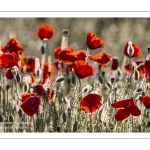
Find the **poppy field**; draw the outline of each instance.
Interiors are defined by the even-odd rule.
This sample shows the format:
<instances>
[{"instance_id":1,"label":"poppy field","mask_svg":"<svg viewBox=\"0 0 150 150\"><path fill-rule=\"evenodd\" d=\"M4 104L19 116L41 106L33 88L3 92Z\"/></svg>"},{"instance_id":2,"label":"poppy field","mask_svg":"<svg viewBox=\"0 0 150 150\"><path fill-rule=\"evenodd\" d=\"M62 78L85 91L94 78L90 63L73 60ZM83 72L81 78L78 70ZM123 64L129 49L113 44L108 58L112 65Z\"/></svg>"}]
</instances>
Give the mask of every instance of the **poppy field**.
<instances>
[{"instance_id":1,"label":"poppy field","mask_svg":"<svg viewBox=\"0 0 150 150\"><path fill-rule=\"evenodd\" d=\"M16 24L15 32L10 23L9 31L5 31L0 30L1 39L0 44L0 133L9 132L79 132L77 133L89 132L149 132L150 126L150 49L147 37L150 33L146 32L147 24L149 24L149 19L145 19L141 20L143 25L138 24L140 19L135 19L131 22L132 19L109 19L109 28L111 35L106 29L108 28L101 26L104 32L97 31L92 24L97 23L97 27L101 24L108 25L107 19L93 19L85 29L81 31L82 25L77 25L82 19L68 19L70 24L72 20L74 24L67 28L60 28L64 25L59 26L59 31L55 29L55 25L58 27L57 23L49 23L47 19L39 19L36 23L36 27L32 23L28 26L34 26L28 32L22 28L18 28L24 36L17 36L17 26ZM72 38L77 41L70 43L70 36L75 36L71 33L76 24L78 28L72 32L77 32L81 36ZM131 31L135 27L130 28L133 24L133 21L137 23L133 32ZM57 42L53 41L54 37L59 38ZM1 21L5 22L7 20L3 19ZM5 35L9 38L3 38ZM87 22L85 19L82 23ZM120 23L124 20L124 24ZM145 35L141 33L145 31ZM25 22L23 24L29 24ZM147 39L144 41L140 40ZM78 44L78 42L83 44Z\"/></svg>"}]
</instances>

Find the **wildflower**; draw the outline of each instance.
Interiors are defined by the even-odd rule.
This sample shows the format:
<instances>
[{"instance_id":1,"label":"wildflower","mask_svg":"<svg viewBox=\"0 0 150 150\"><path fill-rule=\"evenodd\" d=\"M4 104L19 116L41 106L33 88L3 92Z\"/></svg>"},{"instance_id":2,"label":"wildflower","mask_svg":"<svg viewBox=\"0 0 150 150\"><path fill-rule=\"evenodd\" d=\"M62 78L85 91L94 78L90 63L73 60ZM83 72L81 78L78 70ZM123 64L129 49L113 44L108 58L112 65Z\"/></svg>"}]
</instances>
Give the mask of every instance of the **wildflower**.
<instances>
[{"instance_id":1,"label":"wildflower","mask_svg":"<svg viewBox=\"0 0 150 150\"><path fill-rule=\"evenodd\" d=\"M80 100L79 103L80 108L87 113L92 113L97 111L102 105L101 100L102 100L102 96L101 96L97 94L91 93L87 95Z\"/></svg>"},{"instance_id":2,"label":"wildflower","mask_svg":"<svg viewBox=\"0 0 150 150\"><path fill-rule=\"evenodd\" d=\"M43 84L38 84L34 86L33 89L36 94L38 94L38 96L42 96L43 92L45 92L44 87L43 89Z\"/></svg>"},{"instance_id":3,"label":"wildflower","mask_svg":"<svg viewBox=\"0 0 150 150\"><path fill-rule=\"evenodd\" d=\"M150 60L145 60L145 65L144 63L145 70L146 78L150 78L150 66L149 68L150 64Z\"/></svg>"},{"instance_id":4,"label":"wildflower","mask_svg":"<svg viewBox=\"0 0 150 150\"><path fill-rule=\"evenodd\" d=\"M135 61L135 62L131 62L127 64L124 66L125 70L127 73L134 73L135 68L134 67L133 63L135 63L136 66L139 66L137 69L137 71L139 72L140 76L143 76L145 73L144 61ZM141 65L140 64L141 64ZM139 65L140 65L140 66Z\"/></svg>"},{"instance_id":5,"label":"wildflower","mask_svg":"<svg viewBox=\"0 0 150 150\"><path fill-rule=\"evenodd\" d=\"M14 52L10 53L7 52L5 53L0 54L0 67L9 68L16 66L18 66L19 57L14 53Z\"/></svg>"},{"instance_id":6,"label":"wildflower","mask_svg":"<svg viewBox=\"0 0 150 150\"><path fill-rule=\"evenodd\" d=\"M36 36L42 40L45 38L50 39L51 39L54 33L54 29L51 25L45 24L41 24L39 27L37 33L36 31Z\"/></svg>"},{"instance_id":7,"label":"wildflower","mask_svg":"<svg viewBox=\"0 0 150 150\"><path fill-rule=\"evenodd\" d=\"M58 61L59 59L59 53L62 51L61 47L58 47L54 49L54 56ZM68 46L69 47L65 47L63 50L67 50L71 52L75 51L74 50L73 48Z\"/></svg>"},{"instance_id":8,"label":"wildflower","mask_svg":"<svg viewBox=\"0 0 150 150\"><path fill-rule=\"evenodd\" d=\"M142 103L143 103L146 108L150 108L150 95L144 95L146 96L142 96L139 98Z\"/></svg>"},{"instance_id":9,"label":"wildflower","mask_svg":"<svg viewBox=\"0 0 150 150\"><path fill-rule=\"evenodd\" d=\"M119 65L118 59L119 58L115 57L112 59L112 63L111 68L113 70L117 70Z\"/></svg>"},{"instance_id":10,"label":"wildflower","mask_svg":"<svg viewBox=\"0 0 150 150\"><path fill-rule=\"evenodd\" d=\"M90 76L94 74L94 70L92 66L90 66L87 62L80 60L74 62L74 67L73 67L75 72L78 77L82 79L83 78L88 77L86 76Z\"/></svg>"},{"instance_id":11,"label":"wildflower","mask_svg":"<svg viewBox=\"0 0 150 150\"><path fill-rule=\"evenodd\" d=\"M98 48L103 48L104 46L104 41L100 38L94 33L92 32L88 32L87 35L86 43L88 47L92 50L94 50Z\"/></svg>"},{"instance_id":12,"label":"wildflower","mask_svg":"<svg viewBox=\"0 0 150 150\"><path fill-rule=\"evenodd\" d=\"M76 60L81 60L85 61L86 53L86 51L84 50L80 50L76 51L76 55L75 53L76 56Z\"/></svg>"},{"instance_id":13,"label":"wildflower","mask_svg":"<svg viewBox=\"0 0 150 150\"><path fill-rule=\"evenodd\" d=\"M27 115L32 116L35 114L39 115L38 114L39 106L41 101L40 101L39 97L35 96L31 96L25 100L20 106Z\"/></svg>"},{"instance_id":14,"label":"wildflower","mask_svg":"<svg viewBox=\"0 0 150 150\"><path fill-rule=\"evenodd\" d=\"M133 99L131 98L127 98L129 99L121 100L111 104L111 106L115 108L119 108L119 109L116 114L115 117L116 121L121 121L129 117L131 113L132 116L139 116L141 113L140 109L135 105Z\"/></svg>"},{"instance_id":15,"label":"wildflower","mask_svg":"<svg viewBox=\"0 0 150 150\"><path fill-rule=\"evenodd\" d=\"M12 68L8 68L6 69L5 70L5 74L7 79L13 79L14 75L17 75L17 73L14 69L12 72Z\"/></svg>"},{"instance_id":16,"label":"wildflower","mask_svg":"<svg viewBox=\"0 0 150 150\"><path fill-rule=\"evenodd\" d=\"M35 93L25 93L21 95L21 97L22 103L30 97L35 95L33 94Z\"/></svg>"},{"instance_id":17,"label":"wildflower","mask_svg":"<svg viewBox=\"0 0 150 150\"><path fill-rule=\"evenodd\" d=\"M59 55L59 60L63 61L64 63L69 64L74 63L72 62L76 61L77 55L76 57L76 52L73 51L72 53L70 50L64 50L60 52Z\"/></svg>"},{"instance_id":18,"label":"wildflower","mask_svg":"<svg viewBox=\"0 0 150 150\"><path fill-rule=\"evenodd\" d=\"M17 55L19 51L23 52L24 50L23 51L23 46L21 44L17 39L17 38L14 37L11 39L10 40L7 44L6 47L3 48L3 51L6 52L6 51L11 53L14 52L15 52Z\"/></svg>"},{"instance_id":19,"label":"wildflower","mask_svg":"<svg viewBox=\"0 0 150 150\"><path fill-rule=\"evenodd\" d=\"M111 55L104 52L100 53L99 53L94 56L90 56L92 55L88 56L88 59L93 60L93 61L98 63L101 64L102 67L106 67L108 62L113 58Z\"/></svg>"},{"instance_id":20,"label":"wildflower","mask_svg":"<svg viewBox=\"0 0 150 150\"><path fill-rule=\"evenodd\" d=\"M124 48L124 54L128 57L135 57L142 56L142 52L138 46L130 41L128 42L127 42Z\"/></svg>"}]
</instances>

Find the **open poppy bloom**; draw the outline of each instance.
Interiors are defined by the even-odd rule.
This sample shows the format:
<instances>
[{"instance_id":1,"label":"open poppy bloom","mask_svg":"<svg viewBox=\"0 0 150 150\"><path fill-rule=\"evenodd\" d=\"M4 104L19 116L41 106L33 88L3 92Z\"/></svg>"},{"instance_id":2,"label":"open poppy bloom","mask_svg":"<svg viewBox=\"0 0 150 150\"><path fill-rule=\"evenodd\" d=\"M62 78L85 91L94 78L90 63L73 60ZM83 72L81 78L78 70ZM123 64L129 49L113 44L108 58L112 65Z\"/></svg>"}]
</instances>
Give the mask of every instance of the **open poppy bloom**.
<instances>
[{"instance_id":1,"label":"open poppy bloom","mask_svg":"<svg viewBox=\"0 0 150 150\"><path fill-rule=\"evenodd\" d=\"M98 48L103 48L104 46L104 41L100 38L94 33L92 32L88 32L87 35L86 43L89 48L89 49L94 50Z\"/></svg>"},{"instance_id":2,"label":"open poppy bloom","mask_svg":"<svg viewBox=\"0 0 150 150\"><path fill-rule=\"evenodd\" d=\"M102 96L101 96L97 94L91 93L87 95L80 100L79 103L80 108L87 113L92 113L97 111L102 105L101 100L102 100Z\"/></svg>"},{"instance_id":3,"label":"open poppy bloom","mask_svg":"<svg viewBox=\"0 0 150 150\"><path fill-rule=\"evenodd\" d=\"M75 60L76 62L77 55L76 57L76 52L75 51L71 52L70 50L64 50L60 52L59 55L59 60L60 60L64 63L68 64L72 64Z\"/></svg>"},{"instance_id":4,"label":"open poppy bloom","mask_svg":"<svg viewBox=\"0 0 150 150\"><path fill-rule=\"evenodd\" d=\"M13 73L11 68L7 68L6 70L5 68L5 74L7 79L13 79L14 75L14 73L16 73L15 76L17 73L16 72Z\"/></svg>"},{"instance_id":5,"label":"open poppy bloom","mask_svg":"<svg viewBox=\"0 0 150 150\"><path fill-rule=\"evenodd\" d=\"M25 93L21 95L22 100L21 98L22 102L22 103L30 97L35 95L32 93Z\"/></svg>"},{"instance_id":6,"label":"open poppy bloom","mask_svg":"<svg viewBox=\"0 0 150 150\"><path fill-rule=\"evenodd\" d=\"M130 41L128 42L127 42L124 48L124 54L128 57L135 57L142 56L142 52L138 46Z\"/></svg>"},{"instance_id":7,"label":"open poppy bloom","mask_svg":"<svg viewBox=\"0 0 150 150\"><path fill-rule=\"evenodd\" d=\"M140 76L143 76L145 73L145 68L143 63L145 62L143 61L137 61L133 62L138 66L139 65L141 66L138 67L137 71L139 72ZM134 63L132 62L129 63L124 66L126 72L129 73L134 73L134 66L132 64ZM139 64L143 64L141 65Z\"/></svg>"},{"instance_id":8,"label":"open poppy bloom","mask_svg":"<svg viewBox=\"0 0 150 150\"><path fill-rule=\"evenodd\" d=\"M59 59L59 53L62 51L61 47L58 47L54 49L54 56L58 61ZM67 50L71 52L75 51L74 50L74 49L68 46L69 47L65 47L63 50Z\"/></svg>"},{"instance_id":9,"label":"open poppy bloom","mask_svg":"<svg viewBox=\"0 0 150 150\"><path fill-rule=\"evenodd\" d=\"M18 38L12 37L14 38L10 39L10 41L9 41L4 49L6 51L7 48L7 52L11 52L9 53L15 52L17 55L19 51L23 51L21 52L25 51L23 50L23 46L21 44L17 39Z\"/></svg>"},{"instance_id":10,"label":"open poppy bloom","mask_svg":"<svg viewBox=\"0 0 150 150\"><path fill-rule=\"evenodd\" d=\"M38 84L33 87L34 91L34 92L38 94L38 96L42 96L43 92L45 92L45 89L43 88L43 84Z\"/></svg>"},{"instance_id":11,"label":"open poppy bloom","mask_svg":"<svg viewBox=\"0 0 150 150\"><path fill-rule=\"evenodd\" d=\"M119 61L117 57L115 57L112 59L112 63L111 68L113 70L117 70L119 65L119 62L117 61Z\"/></svg>"},{"instance_id":12,"label":"open poppy bloom","mask_svg":"<svg viewBox=\"0 0 150 150\"><path fill-rule=\"evenodd\" d=\"M50 39L51 39L54 33L54 29L51 25L45 24L41 24L39 27L37 33L36 31L36 36L42 40L45 38Z\"/></svg>"},{"instance_id":13,"label":"open poppy bloom","mask_svg":"<svg viewBox=\"0 0 150 150\"><path fill-rule=\"evenodd\" d=\"M108 62L113 58L111 55L104 52L100 53L99 53L94 56L88 56L88 59L93 60L93 61L98 63L101 64L102 67L106 67Z\"/></svg>"},{"instance_id":14,"label":"open poppy bloom","mask_svg":"<svg viewBox=\"0 0 150 150\"><path fill-rule=\"evenodd\" d=\"M94 68L87 63L87 62L80 60L74 62L74 68L73 66L76 75L80 78L82 79L83 78L90 76L94 74Z\"/></svg>"},{"instance_id":15,"label":"open poppy bloom","mask_svg":"<svg viewBox=\"0 0 150 150\"><path fill-rule=\"evenodd\" d=\"M142 96L139 98L142 103L143 103L146 108L150 108L150 95L145 95L147 96Z\"/></svg>"},{"instance_id":16,"label":"open poppy bloom","mask_svg":"<svg viewBox=\"0 0 150 150\"><path fill-rule=\"evenodd\" d=\"M121 100L116 102L110 105L115 108L119 108L119 109L116 114L115 117L116 121L121 121L129 117L130 115L135 116L139 116L141 113L140 109L135 105L133 99L131 98L123 100Z\"/></svg>"},{"instance_id":17,"label":"open poppy bloom","mask_svg":"<svg viewBox=\"0 0 150 150\"><path fill-rule=\"evenodd\" d=\"M0 67L9 68L16 66L18 66L18 63L19 59L18 54L17 56L14 52L10 53L7 52L5 53L0 54Z\"/></svg>"},{"instance_id":18,"label":"open poppy bloom","mask_svg":"<svg viewBox=\"0 0 150 150\"><path fill-rule=\"evenodd\" d=\"M86 53L86 51L84 50L80 50L76 51L76 55L75 53L76 56L76 60L81 60L85 61Z\"/></svg>"},{"instance_id":19,"label":"open poppy bloom","mask_svg":"<svg viewBox=\"0 0 150 150\"><path fill-rule=\"evenodd\" d=\"M39 106L41 101L40 100L37 96L31 96L24 101L23 102L20 106L27 115L32 116L35 114L39 115L38 114Z\"/></svg>"}]
</instances>

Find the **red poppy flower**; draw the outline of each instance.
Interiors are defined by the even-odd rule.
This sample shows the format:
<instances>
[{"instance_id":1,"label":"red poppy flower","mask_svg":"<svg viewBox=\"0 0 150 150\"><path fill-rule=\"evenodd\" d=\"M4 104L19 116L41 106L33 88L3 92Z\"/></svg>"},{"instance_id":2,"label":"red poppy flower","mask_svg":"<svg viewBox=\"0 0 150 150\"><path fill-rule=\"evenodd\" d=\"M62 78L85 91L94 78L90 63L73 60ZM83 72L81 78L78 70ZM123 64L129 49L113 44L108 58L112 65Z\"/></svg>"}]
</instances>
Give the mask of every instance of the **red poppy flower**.
<instances>
[{"instance_id":1,"label":"red poppy flower","mask_svg":"<svg viewBox=\"0 0 150 150\"><path fill-rule=\"evenodd\" d=\"M32 56L27 56L29 57L26 57L24 61L25 61L25 63L24 67L26 71L26 72L30 72L35 73L35 61L36 57Z\"/></svg>"},{"instance_id":2,"label":"red poppy flower","mask_svg":"<svg viewBox=\"0 0 150 150\"><path fill-rule=\"evenodd\" d=\"M92 113L97 111L102 105L101 100L102 100L102 96L101 96L97 94L91 93L87 95L80 100L79 103L80 108L87 113Z\"/></svg>"},{"instance_id":3,"label":"red poppy flower","mask_svg":"<svg viewBox=\"0 0 150 150\"><path fill-rule=\"evenodd\" d=\"M45 24L41 24L39 27L37 33L36 31L36 36L42 40L45 38L50 39L51 39L54 33L54 29L51 25Z\"/></svg>"},{"instance_id":4,"label":"red poppy flower","mask_svg":"<svg viewBox=\"0 0 150 150\"><path fill-rule=\"evenodd\" d=\"M14 75L14 74L15 73L15 75L18 73L15 72L14 71L13 73L11 68L10 68L6 69L5 70L5 74L7 79L13 79Z\"/></svg>"},{"instance_id":5,"label":"red poppy flower","mask_svg":"<svg viewBox=\"0 0 150 150\"><path fill-rule=\"evenodd\" d=\"M7 51L7 46L1 46L1 48L0 48L3 53L6 53Z\"/></svg>"},{"instance_id":6,"label":"red poppy flower","mask_svg":"<svg viewBox=\"0 0 150 150\"><path fill-rule=\"evenodd\" d=\"M145 60L145 62L144 66L145 70L146 78L150 78L150 60Z\"/></svg>"},{"instance_id":7,"label":"red poppy flower","mask_svg":"<svg viewBox=\"0 0 150 150\"><path fill-rule=\"evenodd\" d=\"M142 96L139 98L142 103L143 103L146 108L150 108L150 95L145 95L147 96Z\"/></svg>"},{"instance_id":8,"label":"red poppy flower","mask_svg":"<svg viewBox=\"0 0 150 150\"><path fill-rule=\"evenodd\" d=\"M83 78L88 77L86 76L90 76L94 74L94 70L92 66L90 66L87 62L80 60L76 61L74 63L74 70L77 76L82 79Z\"/></svg>"},{"instance_id":9,"label":"red poppy flower","mask_svg":"<svg viewBox=\"0 0 150 150\"><path fill-rule=\"evenodd\" d=\"M75 61L76 61L77 58L76 53L75 51L71 52L70 50L64 50L60 52L59 53L59 61L60 59L63 63L70 64L71 64Z\"/></svg>"},{"instance_id":10,"label":"red poppy flower","mask_svg":"<svg viewBox=\"0 0 150 150\"><path fill-rule=\"evenodd\" d=\"M115 116L116 121L121 121L129 117L131 113L132 116L139 116L141 113L140 109L135 105L133 99L131 98L123 100L121 100L116 102L110 105L115 108L120 108L117 112Z\"/></svg>"},{"instance_id":11,"label":"red poppy flower","mask_svg":"<svg viewBox=\"0 0 150 150\"><path fill-rule=\"evenodd\" d=\"M23 47L17 39L18 38L13 37L13 38L9 40L11 41L9 41L4 49L6 52L6 48L8 53L8 51L12 53L13 52L15 52L17 55L19 51L24 51L23 48Z\"/></svg>"},{"instance_id":12,"label":"red poppy flower","mask_svg":"<svg viewBox=\"0 0 150 150\"><path fill-rule=\"evenodd\" d=\"M18 66L19 57L13 52L14 53L9 53L8 52L0 54L0 67L9 68L16 66Z\"/></svg>"},{"instance_id":13,"label":"red poppy flower","mask_svg":"<svg viewBox=\"0 0 150 150\"><path fill-rule=\"evenodd\" d=\"M58 47L54 49L54 57L59 60L59 53L62 51L61 47ZM74 50L74 49L68 46L69 47L65 47L63 50L67 50L71 52L75 51Z\"/></svg>"},{"instance_id":14,"label":"red poppy flower","mask_svg":"<svg viewBox=\"0 0 150 150\"><path fill-rule=\"evenodd\" d=\"M135 44L131 44L133 43L130 41L126 43L124 50L124 54L129 57L134 57L142 56L142 52L139 47ZM132 56L130 56L130 55L131 55Z\"/></svg>"},{"instance_id":15,"label":"red poppy flower","mask_svg":"<svg viewBox=\"0 0 150 150\"><path fill-rule=\"evenodd\" d=\"M118 59L119 58L115 57L112 59L112 63L111 68L113 70L117 70L119 65Z\"/></svg>"},{"instance_id":16,"label":"red poppy flower","mask_svg":"<svg viewBox=\"0 0 150 150\"><path fill-rule=\"evenodd\" d=\"M93 56L89 56L88 59L93 60L93 61L98 63L102 65L102 67L106 67L108 62L113 58L112 56L104 52L100 53L96 54L98 55Z\"/></svg>"},{"instance_id":17,"label":"red poppy flower","mask_svg":"<svg viewBox=\"0 0 150 150\"><path fill-rule=\"evenodd\" d=\"M86 43L88 47L92 50L94 50L98 48L103 48L104 46L104 41L100 38L94 33L92 32L88 32L87 35Z\"/></svg>"},{"instance_id":18,"label":"red poppy flower","mask_svg":"<svg viewBox=\"0 0 150 150\"><path fill-rule=\"evenodd\" d=\"M145 69L144 64L143 63L145 62L143 61L135 61L134 64L135 62L137 66L141 64L142 64L143 64L143 65L142 65L139 67L137 68L139 69L137 69L141 77L142 76L145 74ZM132 62L129 63L124 66L126 72L129 73L134 73L134 66L132 64L134 63Z\"/></svg>"},{"instance_id":19,"label":"red poppy flower","mask_svg":"<svg viewBox=\"0 0 150 150\"><path fill-rule=\"evenodd\" d=\"M76 51L76 55L75 53L76 56L76 60L81 60L85 61L86 53L86 51L84 50L80 50Z\"/></svg>"},{"instance_id":20,"label":"red poppy flower","mask_svg":"<svg viewBox=\"0 0 150 150\"><path fill-rule=\"evenodd\" d=\"M43 88L43 84L38 84L33 87L34 91L34 92L38 94L38 96L42 96L43 92L45 92L45 89Z\"/></svg>"},{"instance_id":21,"label":"red poppy flower","mask_svg":"<svg viewBox=\"0 0 150 150\"><path fill-rule=\"evenodd\" d=\"M25 93L21 95L22 100L21 98L22 102L22 103L30 97L35 95L32 93Z\"/></svg>"},{"instance_id":22,"label":"red poppy flower","mask_svg":"<svg viewBox=\"0 0 150 150\"><path fill-rule=\"evenodd\" d=\"M38 114L39 106L41 101L40 100L37 96L31 96L25 100L20 106L27 115L32 116L35 114L39 115Z\"/></svg>"}]
</instances>

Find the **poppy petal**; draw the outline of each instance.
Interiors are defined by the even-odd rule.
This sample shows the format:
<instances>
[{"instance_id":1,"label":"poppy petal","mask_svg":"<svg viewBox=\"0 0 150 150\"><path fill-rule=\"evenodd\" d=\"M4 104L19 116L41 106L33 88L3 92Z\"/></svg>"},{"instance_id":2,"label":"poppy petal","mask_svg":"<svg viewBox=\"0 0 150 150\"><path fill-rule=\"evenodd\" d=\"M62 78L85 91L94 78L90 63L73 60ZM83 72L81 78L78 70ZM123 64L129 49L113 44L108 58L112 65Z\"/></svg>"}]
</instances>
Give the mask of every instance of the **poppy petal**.
<instances>
[{"instance_id":1,"label":"poppy petal","mask_svg":"<svg viewBox=\"0 0 150 150\"><path fill-rule=\"evenodd\" d=\"M119 109L116 114L115 117L116 121L121 121L129 117L130 116L130 112L128 108L123 108L125 109Z\"/></svg>"}]
</instances>

